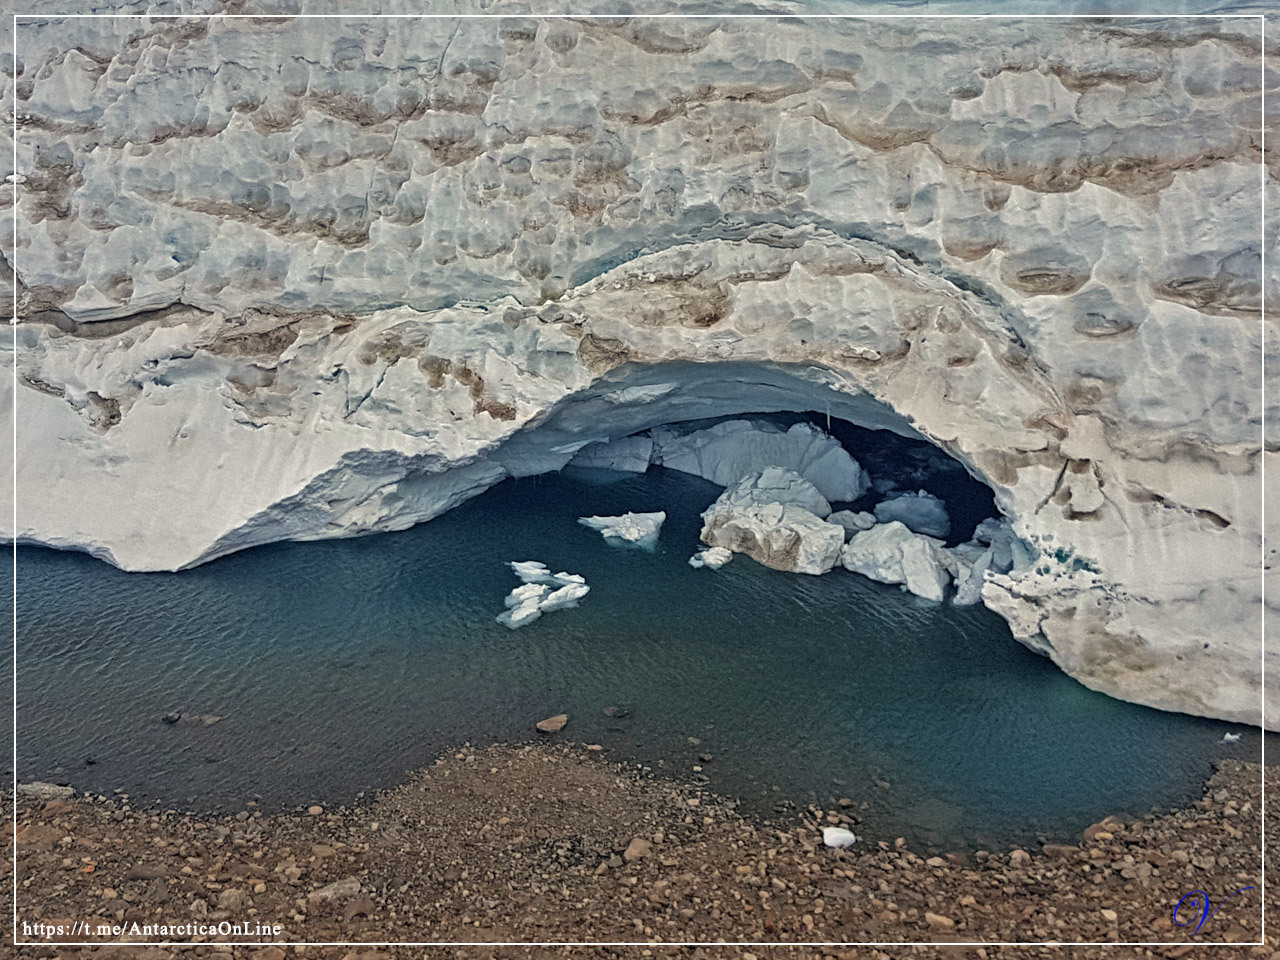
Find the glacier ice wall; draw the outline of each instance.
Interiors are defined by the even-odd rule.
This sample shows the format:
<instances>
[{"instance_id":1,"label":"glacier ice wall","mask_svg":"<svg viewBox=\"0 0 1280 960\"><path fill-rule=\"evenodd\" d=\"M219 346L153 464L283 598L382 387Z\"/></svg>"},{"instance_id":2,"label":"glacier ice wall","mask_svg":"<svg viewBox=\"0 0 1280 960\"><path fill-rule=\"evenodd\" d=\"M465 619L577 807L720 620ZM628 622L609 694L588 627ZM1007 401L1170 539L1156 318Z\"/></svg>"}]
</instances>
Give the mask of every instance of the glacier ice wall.
<instances>
[{"instance_id":1,"label":"glacier ice wall","mask_svg":"<svg viewBox=\"0 0 1280 960\"><path fill-rule=\"evenodd\" d=\"M16 63L0 74L0 103L17 102L17 208L0 219L6 265L0 285L18 300L3 428L18 426L17 527L4 515L4 536L90 552L127 569L180 569L259 543L399 529L428 519L508 476L559 468L580 448L672 420L752 411L830 409L833 416L934 441L989 485L1037 563L986 583L982 599L1009 621L1017 637L1096 690L1168 709L1262 723L1262 456L1262 357L1260 191L1280 210L1274 112L1262 155L1260 83L1280 105L1274 68L1262 69L1257 20L893 20L573 18L310 19L287 15L246 19L22 18Z\"/></svg>"}]
</instances>

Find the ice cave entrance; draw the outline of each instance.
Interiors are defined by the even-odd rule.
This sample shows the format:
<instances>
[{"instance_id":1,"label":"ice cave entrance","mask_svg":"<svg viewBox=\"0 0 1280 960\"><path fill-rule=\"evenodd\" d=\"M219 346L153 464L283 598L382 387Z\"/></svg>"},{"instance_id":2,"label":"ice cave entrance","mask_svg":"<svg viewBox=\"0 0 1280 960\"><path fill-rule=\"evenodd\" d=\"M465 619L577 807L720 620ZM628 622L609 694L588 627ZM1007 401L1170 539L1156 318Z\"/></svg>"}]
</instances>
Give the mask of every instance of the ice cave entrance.
<instances>
[{"instance_id":1,"label":"ice cave entrance","mask_svg":"<svg viewBox=\"0 0 1280 960\"><path fill-rule=\"evenodd\" d=\"M601 481L660 468L698 475L724 492L706 506L700 544L717 552L716 567L726 561L726 552L746 555L768 567L797 573L820 574L841 568L930 600L966 605L978 604L986 572L1003 573L1028 565L1031 556L1000 512L994 492L957 459L916 431L906 419L883 403L856 389L837 389L829 370L745 364L671 364L623 367L560 404L506 444L497 457L514 477L558 470L599 474ZM633 517L623 521L632 528L651 519ZM709 554L691 557L693 566L703 565ZM602 520L583 520L599 528Z\"/></svg>"}]
</instances>

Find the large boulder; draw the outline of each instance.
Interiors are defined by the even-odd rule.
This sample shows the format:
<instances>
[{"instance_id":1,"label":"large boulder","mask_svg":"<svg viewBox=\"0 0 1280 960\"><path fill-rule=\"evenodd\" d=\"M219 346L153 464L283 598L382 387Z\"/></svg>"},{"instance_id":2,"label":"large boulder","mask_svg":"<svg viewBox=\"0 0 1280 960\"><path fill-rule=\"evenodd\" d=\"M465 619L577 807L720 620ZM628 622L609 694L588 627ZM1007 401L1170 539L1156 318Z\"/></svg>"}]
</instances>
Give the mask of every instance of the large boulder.
<instances>
[{"instance_id":1,"label":"large boulder","mask_svg":"<svg viewBox=\"0 0 1280 960\"><path fill-rule=\"evenodd\" d=\"M867 475L837 440L811 424L798 423L785 430L766 421L748 420L728 420L707 428L684 433L677 427L657 428L652 433L655 445L654 460L665 467L703 477L726 487L742 477L771 465L785 467L809 481L828 500L853 501L868 490L870 485Z\"/></svg>"},{"instance_id":2,"label":"large boulder","mask_svg":"<svg viewBox=\"0 0 1280 960\"><path fill-rule=\"evenodd\" d=\"M784 571L814 574L826 573L838 562L844 541L844 528L822 520L831 510L814 487L794 472L768 466L764 471L747 476L730 488L702 515L704 522L701 537L708 545L746 554L764 565Z\"/></svg>"}]
</instances>

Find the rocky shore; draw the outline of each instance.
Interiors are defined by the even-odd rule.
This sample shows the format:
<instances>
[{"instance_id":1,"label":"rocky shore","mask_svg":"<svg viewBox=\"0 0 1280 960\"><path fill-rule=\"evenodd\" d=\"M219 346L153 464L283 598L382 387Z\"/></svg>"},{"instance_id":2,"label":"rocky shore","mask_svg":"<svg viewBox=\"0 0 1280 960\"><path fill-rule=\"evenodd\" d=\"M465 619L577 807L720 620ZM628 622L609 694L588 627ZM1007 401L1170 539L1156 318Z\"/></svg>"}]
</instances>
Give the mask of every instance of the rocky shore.
<instances>
[{"instance_id":1,"label":"rocky shore","mask_svg":"<svg viewBox=\"0 0 1280 960\"><path fill-rule=\"evenodd\" d=\"M1212 948L1200 942L1256 942L1259 936L1261 787L1258 766L1226 761L1207 784L1203 799L1185 810L1136 820L1109 819L1087 829L1077 844L920 858L903 842L866 842L841 851L822 846L821 827L848 823L841 811L811 809L786 821L754 821L694 784L656 778L610 759L597 745L538 744L457 750L396 788L346 808L215 817L133 808L126 797L35 795L21 788L18 797L18 938L30 941L36 924L124 926L123 942L146 942L143 924L281 926L280 941L345 942L346 946L71 947L66 941L107 939L66 934L18 951L21 957L233 957L280 960L294 956L356 960L424 955L424 949L351 946L382 941L636 943L606 948L458 946L432 955L468 957L562 956L971 957L1064 955L1060 947L994 948L963 944L984 941L1190 942L1180 947L1072 948L1072 957L1280 957L1274 937L1264 947ZM652 942L717 942L905 941L918 947L663 947ZM1204 908L1184 894L1206 891L1210 915L1195 934ZM1269 769L1270 798L1280 795L1280 775ZM6 875L4 901L14 893Z\"/></svg>"}]
</instances>

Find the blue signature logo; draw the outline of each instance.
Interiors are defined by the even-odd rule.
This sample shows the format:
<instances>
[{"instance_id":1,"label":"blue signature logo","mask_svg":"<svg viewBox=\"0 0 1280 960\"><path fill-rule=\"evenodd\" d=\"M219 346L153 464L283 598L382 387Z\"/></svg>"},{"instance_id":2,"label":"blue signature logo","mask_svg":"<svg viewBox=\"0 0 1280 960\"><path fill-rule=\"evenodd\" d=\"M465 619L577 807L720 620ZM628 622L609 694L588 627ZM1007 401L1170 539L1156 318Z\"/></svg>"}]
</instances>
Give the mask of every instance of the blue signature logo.
<instances>
[{"instance_id":1,"label":"blue signature logo","mask_svg":"<svg viewBox=\"0 0 1280 960\"><path fill-rule=\"evenodd\" d=\"M1200 910L1200 916L1192 935L1197 935L1208 920L1212 919L1226 902L1238 894L1255 889L1252 885L1237 890L1223 900L1210 913L1211 902L1206 892L1199 890L1194 890L1185 895L1178 903L1174 911L1173 920L1176 925L1183 927L1190 926L1191 920L1183 921L1179 920L1179 914L1187 900L1191 900L1190 910Z\"/></svg>"}]
</instances>

